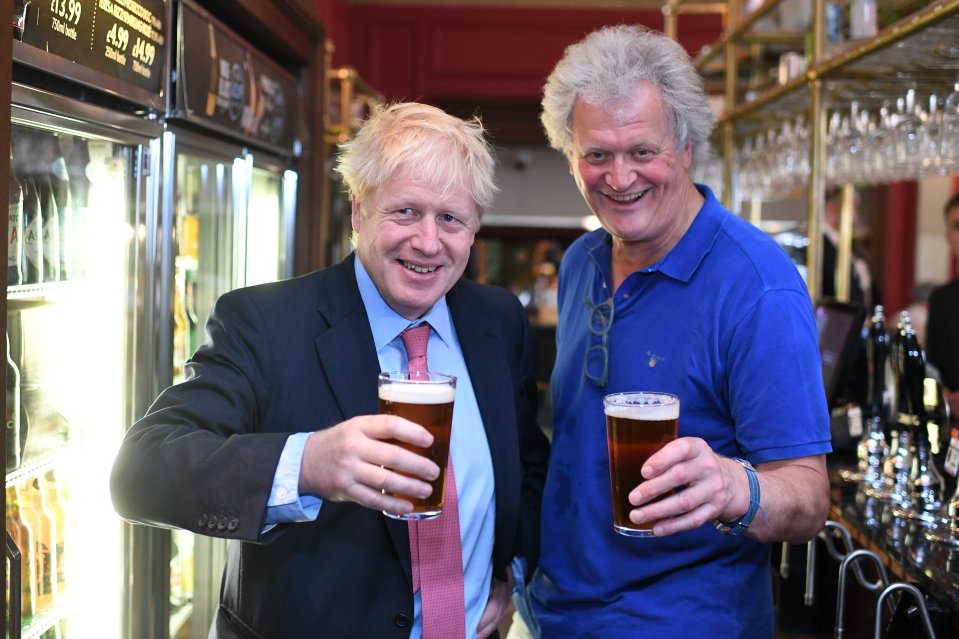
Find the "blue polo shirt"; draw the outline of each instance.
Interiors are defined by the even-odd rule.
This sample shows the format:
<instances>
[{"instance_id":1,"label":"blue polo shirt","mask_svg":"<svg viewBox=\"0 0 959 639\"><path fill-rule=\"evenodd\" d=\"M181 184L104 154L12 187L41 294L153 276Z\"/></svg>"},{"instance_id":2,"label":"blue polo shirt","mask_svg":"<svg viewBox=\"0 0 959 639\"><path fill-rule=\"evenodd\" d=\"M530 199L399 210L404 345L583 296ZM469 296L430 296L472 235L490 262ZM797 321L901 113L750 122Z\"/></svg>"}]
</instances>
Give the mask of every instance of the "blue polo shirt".
<instances>
[{"instance_id":1,"label":"blue polo shirt","mask_svg":"<svg viewBox=\"0 0 959 639\"><path fill-rule=\"evenodd\" d=\"M696 185L707 200L686 234L660 262L628 276L614 295L615 316L609 334L609 385L603 389L584 375L584 352L600 340L586 329L591 307L610 298L611 243L609 235L601 229L579 238L566 253L559 274L557 358L552 380L554 435L543 508L541 559L529 593L542 637L704 636L773 637L773 619L770 546L741 536L723 536L707 524L695 530L661 538L632 539L613 532L606 435L602 399L608 393L639 390L670 392L681 397L679 435L702 437L721 455L744 457L755 464L830 452L830 436L812 304L798 270L774 241L757 228L725 211L708 188Z\"/></svg>"}]
</instances>

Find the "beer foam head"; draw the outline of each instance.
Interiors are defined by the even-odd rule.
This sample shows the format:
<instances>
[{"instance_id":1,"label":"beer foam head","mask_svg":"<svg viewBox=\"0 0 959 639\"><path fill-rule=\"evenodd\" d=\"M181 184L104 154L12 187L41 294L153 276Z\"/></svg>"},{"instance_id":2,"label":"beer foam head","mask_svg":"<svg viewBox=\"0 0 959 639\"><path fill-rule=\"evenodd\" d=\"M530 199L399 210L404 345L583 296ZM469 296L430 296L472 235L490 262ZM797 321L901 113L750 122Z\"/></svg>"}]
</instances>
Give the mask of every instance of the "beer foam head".
<instances>
[{"instance_id":1,"label":"beer foam head","mask_svg":"<svg viewBox=\"0 0 959 639\"><path fill-rule=\"evenodd\" d=\"M608 399L604 404L605 414L615 417L653 421L661 421L679 418L679 399L663 404L664 398L659 398L655 396L627 393Z\"/></svg>"},{"instance_id":2,"label":"beer foam head","mask_svg":"<svg viewBox=\"0 0 959 639\"><path fill-rule=\"evenodd\" d=\"M390 383L379 386L379 398L385 401L416 404L440 404L454 402L455 388L447 384L427 383Z\"/></svg>"}]
</instances>

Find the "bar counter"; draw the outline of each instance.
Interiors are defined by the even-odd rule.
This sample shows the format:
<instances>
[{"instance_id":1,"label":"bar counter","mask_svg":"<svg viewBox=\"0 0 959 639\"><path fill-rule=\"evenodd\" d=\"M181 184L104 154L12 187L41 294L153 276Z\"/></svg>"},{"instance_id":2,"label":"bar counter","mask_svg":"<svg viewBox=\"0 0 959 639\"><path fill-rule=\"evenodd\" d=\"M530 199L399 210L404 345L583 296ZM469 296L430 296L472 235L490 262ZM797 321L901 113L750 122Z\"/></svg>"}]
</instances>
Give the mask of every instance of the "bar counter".
<instances>
[{"instance_id":1,"label":"bar counter","mask_svg":"<svg viewBox=\"0 0 959 639\"><path fill-rule=\"evenodd\" d=\"M947 623L953 633L945 636L959 637L959 541L954 541L959 537L953 533L951 543L937 540L933 537L950 538L948 526L931 526L915 518L905 517L892 501L867 496L859 482L847 481L842 478L842 472L855 470L856 465L854 457L832 455L829 462L832 501L830 519L846 529L857 546L875 553L884 564L891 582L905 582L914 584L925 594L929 611L939 616L938 629L942 627L943 616L948 619ZM944 502L952 496L956 480L950 477L946 484Z\"/></svg>"}]
</instances>

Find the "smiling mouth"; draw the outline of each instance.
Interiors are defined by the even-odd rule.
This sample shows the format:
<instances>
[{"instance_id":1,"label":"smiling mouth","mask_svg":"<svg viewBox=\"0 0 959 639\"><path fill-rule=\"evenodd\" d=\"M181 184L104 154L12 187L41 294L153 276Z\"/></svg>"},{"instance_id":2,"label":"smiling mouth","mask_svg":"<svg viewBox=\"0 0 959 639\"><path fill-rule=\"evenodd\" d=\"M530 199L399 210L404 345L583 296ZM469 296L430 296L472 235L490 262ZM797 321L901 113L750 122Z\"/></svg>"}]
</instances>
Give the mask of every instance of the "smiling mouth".
<instances>
[{"instance_id":1,"label":"smiling mouth","mask_svg":"<svg viewBox=\"0 0 959 639\"><path fill-rule=\"evenodd\" d=\"M626 204L634 202L645 196L645 194L649 192L649 188L639 193L627 194L605 194L606 197L617 203L622 203Z\"/></svg>"},{"instance_id":2,"label":"smiling mouth","mask_svg":"<svg viewBox=\"0 0 959 639\"><path fill-rule=\"evenodd\" d=\"M431 273L435 271L439 267L435 266L419 266L412 263L406 261L402 261L403 266L412 271L422 274Z\"/></svg>"}]
</instances>

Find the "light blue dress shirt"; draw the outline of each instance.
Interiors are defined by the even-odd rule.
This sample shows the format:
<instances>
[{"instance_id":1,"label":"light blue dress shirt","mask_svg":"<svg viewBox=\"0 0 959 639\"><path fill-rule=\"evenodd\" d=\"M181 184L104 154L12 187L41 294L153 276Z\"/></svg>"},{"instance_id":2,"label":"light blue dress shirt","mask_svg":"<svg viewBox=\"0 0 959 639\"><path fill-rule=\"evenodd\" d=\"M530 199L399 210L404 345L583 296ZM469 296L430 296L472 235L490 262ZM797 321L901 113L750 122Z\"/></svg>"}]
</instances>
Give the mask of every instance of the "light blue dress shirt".
<instances>
[{"instance_id":1,"label":"light blue dress shirt","mask_svg":"<svg viewBox=\"0 0 959 639\"><path fill-rule=\"evenodd\" d=\"M494 540L495 500L492 462L486 437L472 385L445 298L441 298L424 317L413 323L397 314L383 300L358 257L354 262L357 281L370 323L381 371L402 370L407 367L407 357L399 334L411 325L426 321L432 326L428 346L427 357L430 370L455 376L457 381L454 405L451 450L456 481L465 583L466 627L470 637L475 637L480 618L487 602L492 578L492 552ZM280 458L268 504L265 531L280 523L316 520L323 500L311 495L298 495L298 481L303 452L309 433L298 433L290 436ZM418 590L414 595L414 621L410 635L411 639L420 639L422 632L421 598Z\"/></svg>"}]
</instances>

